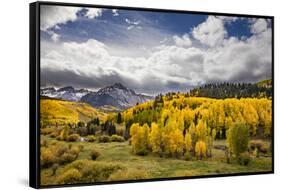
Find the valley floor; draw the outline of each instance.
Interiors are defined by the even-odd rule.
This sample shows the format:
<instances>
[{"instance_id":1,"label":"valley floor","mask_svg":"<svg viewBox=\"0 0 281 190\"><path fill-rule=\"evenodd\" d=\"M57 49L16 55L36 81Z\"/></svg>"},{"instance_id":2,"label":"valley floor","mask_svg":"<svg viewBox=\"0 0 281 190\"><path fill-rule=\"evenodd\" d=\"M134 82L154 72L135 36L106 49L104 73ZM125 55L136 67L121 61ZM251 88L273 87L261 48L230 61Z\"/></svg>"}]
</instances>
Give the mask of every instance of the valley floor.
<instances>
[{"instance_id":1,"label":"valley floor","mask_svg":"<svg viewBox=\"0 0 281 190\"><path fill-rule=\"evenodd\" d=\"M152 154L145 156L139 156L132 154L130 145L126 142L96 143L98 142L73 142L68 144L83 145L84 147L77 159L90 159L90 151L93 147L101 153L101 155L95 162L117 163L122 165L126 168L127 174L123 173L119 178L112 178L109 180L124 180L137 179L166 178L188 176L196 176L220 174L259 172L264 172L272 170L271 156L267 157L253 158L248 166L241 166L234 161L230 164L226 164L224 151L219 149L212 149L213 157L200 161L196 160L188 161L172 158L161 158ZM60 166L55 175L52 175L52 171L50 168L41 170L41 185L49 185L56 184L56 178L60 175L64 168L64 166ZM41 138L47 141L57 141L52 138L43 135ZM216 141L215 144L220 145L224 145L226 141ZM137 173L140 175L133 177L129 174Z\"/></svg>"}]
</instances>

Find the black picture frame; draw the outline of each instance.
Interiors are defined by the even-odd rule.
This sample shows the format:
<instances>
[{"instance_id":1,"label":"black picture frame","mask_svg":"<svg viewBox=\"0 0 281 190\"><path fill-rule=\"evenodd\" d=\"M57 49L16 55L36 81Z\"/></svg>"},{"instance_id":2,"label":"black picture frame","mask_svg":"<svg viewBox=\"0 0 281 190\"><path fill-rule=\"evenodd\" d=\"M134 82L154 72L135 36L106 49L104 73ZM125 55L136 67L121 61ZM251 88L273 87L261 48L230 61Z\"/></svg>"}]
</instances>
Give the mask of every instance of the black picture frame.
<instances>
[{"instance_id":1,"label":"black picture frame","mask_svg":"<svg viewBox=\"0 0 281 190\"><path fill-rule=\"evenodd\" d=\"M241 14L229 13L207 12L198 11L178 10L147 8L133 7L102 5L54 2L39 1L29 4L29 45L29 58L30 62L29 69L29 109L29 180L29 185L34 188L70 187L75 186L86 186L93 185L112 184L144 182L161 181L174 180L191 179L204 178L225 177L266 174L274 174L274 16ZM272 28L272 94L272 170L265 172L257 172L235 173L228 174L208 175L201 176L181 177L163 178L139 180L114 181L106 182L89 183L65 185L52 185L44 186L40 185L40 113L40 5L66 6L77 7L103 8L114 9L144 11L160 12L183 13L188 13L204 15L229 16L242 17L259 18L270 19Z\"/></svg>"}]
</instances>

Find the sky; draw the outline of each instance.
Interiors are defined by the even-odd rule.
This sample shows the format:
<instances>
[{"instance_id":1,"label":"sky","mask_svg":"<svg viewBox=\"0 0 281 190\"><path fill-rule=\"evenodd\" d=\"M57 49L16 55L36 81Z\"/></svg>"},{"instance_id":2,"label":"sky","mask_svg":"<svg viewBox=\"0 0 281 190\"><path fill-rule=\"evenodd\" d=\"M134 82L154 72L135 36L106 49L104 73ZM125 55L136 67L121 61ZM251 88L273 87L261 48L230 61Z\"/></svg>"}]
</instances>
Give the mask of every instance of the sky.
<instances>
[{"instance_id":1,"label":"sky","mask_svg":"<svg viewBox=\"0 0 281 190\"><path fill-rule=\"evenodd\" d=\"M252 83L271 78L272 61L271 50L272 30L270 20L261 18L239 17L163 12L155 12L143 11L78 7L41 5L40 15L41 57L41 87L51 86L60 87L71 85L76 88L86 88L94 90L119 82L139 93L154 95L174 91L181 91L185 92L193 88L207 83L218 82L241 82Z\"/></svg>"}]
</instances>

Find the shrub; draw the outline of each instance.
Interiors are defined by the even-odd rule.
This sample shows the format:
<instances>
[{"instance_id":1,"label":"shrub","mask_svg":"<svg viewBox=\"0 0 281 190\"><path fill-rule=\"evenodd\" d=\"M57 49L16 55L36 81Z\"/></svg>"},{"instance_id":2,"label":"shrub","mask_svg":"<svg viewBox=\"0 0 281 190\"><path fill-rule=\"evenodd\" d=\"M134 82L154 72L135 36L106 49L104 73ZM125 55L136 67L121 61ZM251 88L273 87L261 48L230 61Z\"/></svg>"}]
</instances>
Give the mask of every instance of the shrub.
<instances>
[{"instance_id":1,"label":"shrub","mask_svg":"<svg viewBox=\"0 0 281 190\"><path fill-rule=\"evenodd\" d=\"M98 142L103 143L110 142L110 137L107 135L103 135L98 138Z\"/></svg>"},{"instance_id":2,"label":"shrub","mask_svg":"<svg viewBox=\"0 0 281 190\"><path fill-rule=\"evenodd\" d=\"M55 151L56 156L60 157L62 155L66 152L68 151L69 147L65 146L67 145L63 143L60 143L52 147L53 151L54 153Z\"/></svg>"},{"instance_id":3,"label":"shrub","mask_svg":"<svg viewBox=\"0 0 281 190\"><path fill-rule=\"evenodd\" d=\"M59 141L53 140L52 139L49 143L49 145L56 145L58 142Z\"/></svg>"},{"instance_id":4,"label":"shrub","mask_svg":"<svg viewBox=\"0 0 281 190\"><path fill-rule=\"evenodd\" d=\"M60 184L69 184L76 183L80 181L82 176L80 172L76 169L72 168L73 169L70 169L65 172L60 176L59 175L57 183L58 182Z\"/></svg>"},{"instance_id":5,"label":"shrub","mask_svg":"<svg viewBox=\"0 0 281 190\"><path fill-rule=\"evenodd\" d=\"M96 141L96 137L93 135L89 135L88 137L87 135L87 140L88 142L92 142Z\"/></svg>"},{"instance_id":6,"label":"shrub","mask_svg":"<svg viewBox=\"0 0 281 190\"><path fill-rule=\"evenodd\" d=\"M125 134L125 130L126 130L125 126L121 125L123 126L117 126L116 129L116 134L120 136L123 136Z\"/></svg>"},{"instance_id":7,"label":"shrub","mask_svg":"<svg viewBox=\"0 0 281 190\"><path fill-rule=\"evenodd\" d=\"M80 152L81 148L80 150L80 147L76 146L72 146L70 149L69 153L70 151L70 153L78 156Z\"/></svg>"},{"instance_id":8,"label":"shrub","mask_svg":"<svg viewBox=\"0 0 281 190\"><path fill-rule=\"evenodd\" d=\"M56 137L56 140L61 141L63 140L60 135Z\"/></svg>"},{"instance_id":9,"label":"shrub","mask_svg":"<svg viewBox=\"0 0 281 190\"><path fill-rule=\"evenodd\" d=\"M62 145L57 145L58 149L56 154L58 158L60 164L64 164L72 162L77 159L78 155L79 157L80 150L79 146L75 146L71 145L67 146L64 144L60 144Z\"/></svg>"},{"instance_id":10,"label":"shrub","mask_svg":"<svg viewBox=\"0 0 281 190\"><path fill-rule=\"evenodd\" d=\"M125 140L122 136L114 135L112 135L110 140L113 142L124 142Z\"/></svg>"},{"instance_id":11,"label":"shrub","mask_svg":"<svg viewBox=\"0 0 281 190\"><path fill-rule=\"evenodd\" d=\"M264 142L261 140L252 140L251 142L250 140L249 146L251 151L256 151L257 153L261 152L263 153L267 153L268 151L268 147L265 142Z\"/></svg>"},{"instance_id":12,"label":"shrub","mask_svg":"<svg viewBox=\"0 0 281 190\"><path fill-rule=\"evenodd\" d=\"M88 128L84 126L85 127L79 127L74 130L76 130L76 134L77 132L80 136L84 136L88 135Z\"/></svg>"},{"instance_id":13,"label":"shrub","mask_svg":"<svg viewBox=\"0 0 281 190\"><path fill-rule=\"evenodd\" d=\"M255 148L254 152L253 150L253 155L257 158L259 158L259 152L258 148Z\"/></svg>"},{"instance_id":14,"label":"shrub","mask_svg":"<svg viewBox=\"0 0 281 190\"><path fill-rule=\"evenodd\" d=\"M54 164L53 164L51 169L52 171L52 176L54 176L55 175L57 170L59 166L60 165L56 163Z\"/></svg>"},{"instance_id":15,"label":"shrub","mask_svg":"<svg viewBox=\"0 0 281 190\"><path fill-rule=\"evenodd\" d=\"M251 150L255 150L256 148L260 149L264 144L265 143L261 140L253 140L249 142L249 146Z\"/></svg>"},{"instance_id":16,"label":"shrub","mask_svg":"<svg viewBox=\"0 0 281 190\"><path fill-rule=\"evenodd\" d=\"M57 160L55 154L48 148L43 147L42 149L41 147L40 160L40 165L43 167L48 167L55 163Z\"/></svg>"},{"instance_id":17,"label":"shrub","mask_svg":"<svg viewBox=\"0 0 281 190\"><path fill-rule=\"evenodd\" d=\"M206 152L207 150L206 143L202 141L198 141L197 143L196 141L195 150L195 151L197 158L201 159L205 157L206 157Z\"/></svg>"},{"instance_id":18,"label":"shrub","mask_svg":"<svg viewBox=\"0 0 281 190\"><path fill-rule=\"evenodd\" d=\"M80 140L80 135L76 134L72 134L67 137L67 141L72 142L76 142Z\"/></svg>"},{"instance_id":19,"label":"shrub","mask_svg":"<svg viewBox=\"0 0 281 190\"><path fill-rule=\"evenodd\" d=\"M184 160L189 161L192 159L191 153L188 151L186 151L184 155Z\"/></svg>"},{"instance_id":20,"label":"shrub","mask_svg":"<svg viewBox=\"0 0 281 190\"><path fill-rule=\"evenodd\" d=\"M58 141L59 140L63 140L64 141L68 139L69 133L69 126L65 126L61 131L59 137Z\"/></svg>"},{"instance_id":21,"label":"shrub","mask_svg":"<svg viewBox=\"0 0 281 190\"><path fill-rule=\"evenodd\" d=\"M41 134L46 135L50 134L54 132L55 132L55 128L54 128L48 127L50 128L41 128L40 131Z\"/></svg>"},{"instance_id":22,"label":"shrub","mask_svg":"<svg viewBox=\"0 0 281 190\"><path fill-rule=\"evenodd\" d=\"M47 145L47 141L42 139L40 141L40 147L46 147Z\"/></svg>"},{"instance_id":23,"label":"shrub","mask_svg":"<svg viewBox=\"0 0 281 190\"><path fill-rule=\"evenodd\" d=\"M238 158L240 153L247 151L249 142L249 127L246 125L242 123L236 123L228 129L227 134L227 144L230 151L231 152Z\"/></svg>"},{"instance_id":24,"label":"shrub","mask_svg":"<svg viewBox=\"0 0 281 190\"><path fill-rule=\"evenodd\" d=\"M79 157L80 150L79 146L75 146L71 145L71 144L67 146L67 145L68 144L59 142L60 143L53 144L48 147L41 148L41 153L40 157L41 161L41 166L44 167L49 167L56 163L59 164L64 164L72 162L77 159L78 155Z\"/></svg>"},{"instance_id":25,"label":"shrub","mask_svg":"<svg viewBox=\"0 0 281 190\"><path fill-rule=\"evenodd\" d=\"M269 147L265 144L263 144L260 148L260 150L259 151L265 154L269 152Z\"/></svg>"},{"instance_id":26,"label":"shrub","mask_svg":"<svg viewBox=\"0 0 281 190\"><path fill-rule=\"evenodd\" d=\"M124 169L123 165L118 164L114 164L100 161L98 162L90 160L77 160L67 165L64 170L67 171L71 169L75 169L80 172L81 176L83 176L78 179L74 179L76 180L73 182L87 183L99 181L103 181L107 180L109 176L116 172Z\"/></svg>"},{"instance_id":27,"label":"shrub","mask_svg":"<svg viewBox=\"0 0 281 190\"><path fill-rule=\"evenodd\" d=\"M78 146L81 152L84 148L84 146L83 145L78 145Z\"/></svg>"},{"instance_id":28,"label":"shrub","mask_svg":"<svg viewBox=\"0 0 281 190\"><path fill-rule=\"evenodd\" d=\"M100 154L97 150L93 149L92 149L90 153L91 158L92 160L96 160L100 155Z\"/></svg>"},{"instance_id":29,"label":"shrub","mask_svg":"<svg viewBox=\"0 0 281 190\"><path fill-rule=\"evenodd\" d=\"M53 138L55 138L60 134L56 131L54 132L52 132L49 136Z\"/></svg>"},{"instance_id":30,"label":"shrub","mask_svg":"<svg viewBox=\"0 0 281 190\"><path fill-rule=\"evenodd\" d=\"M250 156L248 152L243 152L245 153L240 153L238 159L238 163L241 165L247 166L249 164L250 160Z\"/></svg>"},{"instance_id":31,"label":"shrub","mask_svg":"<svg viewBox=\"0 0 281 190\"><path fill-rule=\"evenodd\" d=\"M63 154L59 157L59 162L60 164L64 164L72 162L77 159L77 155L76 154L72 154L69 152L67 152Z\"/></svg>"}]
</instances>

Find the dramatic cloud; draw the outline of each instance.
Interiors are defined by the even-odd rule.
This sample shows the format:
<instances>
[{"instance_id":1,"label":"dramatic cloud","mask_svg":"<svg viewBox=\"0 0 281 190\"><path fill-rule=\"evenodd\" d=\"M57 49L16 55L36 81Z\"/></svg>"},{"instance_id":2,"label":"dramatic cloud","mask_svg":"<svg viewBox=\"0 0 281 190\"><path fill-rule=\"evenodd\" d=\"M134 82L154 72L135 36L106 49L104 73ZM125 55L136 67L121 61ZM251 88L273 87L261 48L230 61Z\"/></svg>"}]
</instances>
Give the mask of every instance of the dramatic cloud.
<instances>
[{"instance_id":1,"label":"dramatic cloud","mask_svg":"<svg viewBox=\"0 0 281 190\"><path fill-rule=\"evenodd\" d=\"M229 18L209 16L206 20L195 27L190 31L182 35L177 34L161 36L161 32L145 27L143 32L137 32L142 30L128 31L126 30L129 26L138 27L142 21L125 18L121 20L124 24L124 32L127 32L128 45L115 46L114 44L100 41L92 38L82 42L64 42L60 40L53 40L56 42L45 40L41 42L41 81L43 86L50 85L60 86L71 85L81 88L85 88L98 89L116 82L120 82L129 87L139 92L151 94L164 93L170 91L186 91L195 86L210 82L254 82L271 77L271 28L265 19L255 19L249 20L249 29L252 33L250 36L242 38L227 35L226 23L230 24L238 19L234 17ZM138 46L135 44L142 44L142 47L134 49L129 45ZM136 57L134 51L138 52ZM148 44L154 40L153 44ZM135 35L132 39L131 35Z\"/></svg>"},{"instance_id":2,"label":"dramatic cloud","mask_svg":"<svg viewBox=\"0 0 281 190\"><path fill-rule=\"evenodd\" d=\"M209 16L207 20L195 28L194 28L192 33L194 38L198 40L203 44L204 44L208 45L212 47L216 46L221 45L223 41L227 34L226 29L225 31L223 19L218 18L214 16Z\"/></svg>"},{"instance_id":3,"label":"dramatic cloud","mask_svg":"<svg viewBox=\"0 0 281 190\"><path fill-rule=\"evenodd\" d=\"M41 13L40 20L40 29L44 31L53 27L57 26L57 24L64 24L69 21L74 21L77 19L77 15L76 14L81 8L74 7L54 6L42 5L40 9L40 15Z\"/></svg>"}]
</instances>

